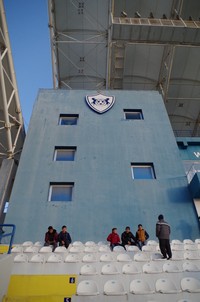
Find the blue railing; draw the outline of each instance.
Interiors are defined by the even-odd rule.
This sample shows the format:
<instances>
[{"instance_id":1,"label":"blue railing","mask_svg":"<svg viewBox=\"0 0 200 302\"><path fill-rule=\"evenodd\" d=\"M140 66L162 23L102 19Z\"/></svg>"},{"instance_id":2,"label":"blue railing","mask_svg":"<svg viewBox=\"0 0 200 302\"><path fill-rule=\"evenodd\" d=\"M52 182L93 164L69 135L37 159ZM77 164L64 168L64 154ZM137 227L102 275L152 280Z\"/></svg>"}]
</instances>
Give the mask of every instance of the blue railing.
<instances>
[{"instance_id":1,"label":"blue railing","mask_svg":"<svg viewBox=\"0 0 200 302\"><path fill-rule=\"evenodd\" d=\"M9 240L9 244L8 242L9 247L8 248L8 252L6 253L10 254L11 252L12 247L14 239L14 238L16 227L14 224L0 224L0 245L4 239L4 238L8 238Z\"/></svg>"}]
</instances>

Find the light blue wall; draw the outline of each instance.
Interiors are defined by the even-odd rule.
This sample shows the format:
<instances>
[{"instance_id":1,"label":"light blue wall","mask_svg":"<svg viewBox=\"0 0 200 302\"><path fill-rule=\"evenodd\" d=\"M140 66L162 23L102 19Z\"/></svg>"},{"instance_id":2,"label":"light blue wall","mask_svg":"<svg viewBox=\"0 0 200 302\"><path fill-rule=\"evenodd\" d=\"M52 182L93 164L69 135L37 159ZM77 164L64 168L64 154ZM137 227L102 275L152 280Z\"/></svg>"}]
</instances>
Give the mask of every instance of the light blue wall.
<instances>
[{"instance_id":1,"label":"light blue wall","mask_svg":"<svg viewBox=\"0 0 200 302\"><path fill-rule=\"evenodd\" d=\"M11 198L11 202L5 223L15 223L17 228L15 242L21 242L28 240L43 240L44 234L48 226L52 225L59 231L63 223L67 225L73 240L105 240L112 227L117 226L120 234L126 225L130 225L132 231L136 231L138 223L142 223L150 235L150 239L155 239L155 224L160 213L164 214L166 219L172 227L171 239L195 238L199 237L199 228L196 213L189 193L187 181L178 149L161 96L157 92L111 91L100 92L109 95L115 95L116 101L112 109L103 114L96 113L89 108L85 101L85 96L96 94L95 91L40 90L33 112ZM64 203L53 203L48 201L49 182L75 182L72 202ZM156 174L156 180L132 180L130 162L153 162ZM53 162L54 146L72 146L77 146L76 160L72 162ZM58 121L60 113L71 113L79 114L78 126L59 126ZM123 109L142 109L145 120L125 120Z\"/></svg>"}]
</instances>

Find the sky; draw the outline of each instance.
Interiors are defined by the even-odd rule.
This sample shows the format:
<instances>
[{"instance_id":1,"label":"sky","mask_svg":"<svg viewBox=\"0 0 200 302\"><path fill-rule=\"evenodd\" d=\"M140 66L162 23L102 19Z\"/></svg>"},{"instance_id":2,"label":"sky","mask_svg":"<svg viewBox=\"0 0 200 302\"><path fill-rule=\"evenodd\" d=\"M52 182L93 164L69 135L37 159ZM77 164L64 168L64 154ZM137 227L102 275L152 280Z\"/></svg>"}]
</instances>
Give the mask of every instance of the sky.
<instances>
[{"instance_id":1,"label":"sky","mask_svg":"<svg viewBox=\"0 0 200 302\"><path fill-rule=\"evenodd\" d=\"M24 120L25 128L28 129L28 127L34 103L37 97L38 91L41 88L53 88L52 69L50 43L50 34L48 26L48 0L4 0L4 4L10 41L18 89L21 107Z\"/></svg>"}]
</instances>

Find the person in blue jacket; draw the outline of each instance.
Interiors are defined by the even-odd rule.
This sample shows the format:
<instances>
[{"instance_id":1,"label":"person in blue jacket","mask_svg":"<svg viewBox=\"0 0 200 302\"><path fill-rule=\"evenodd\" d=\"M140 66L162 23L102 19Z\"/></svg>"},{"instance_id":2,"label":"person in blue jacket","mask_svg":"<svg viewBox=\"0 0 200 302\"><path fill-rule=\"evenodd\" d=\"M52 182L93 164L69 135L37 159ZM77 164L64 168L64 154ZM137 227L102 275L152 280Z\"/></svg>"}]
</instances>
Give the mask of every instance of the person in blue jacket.
<instances>
[{"instance_id":1,"label":"person in blue jacket","mask_svg":"<svg viewBox=\"0 0 200 302\"><path fill-rule=\"evenodd\" d=\"M67 232L67 228L64 224L62 227L62 231L59 233L58 238L59 246L65 246L67 249L69 245L72 241L70 234Z\"/></svg>"}]
</instances>

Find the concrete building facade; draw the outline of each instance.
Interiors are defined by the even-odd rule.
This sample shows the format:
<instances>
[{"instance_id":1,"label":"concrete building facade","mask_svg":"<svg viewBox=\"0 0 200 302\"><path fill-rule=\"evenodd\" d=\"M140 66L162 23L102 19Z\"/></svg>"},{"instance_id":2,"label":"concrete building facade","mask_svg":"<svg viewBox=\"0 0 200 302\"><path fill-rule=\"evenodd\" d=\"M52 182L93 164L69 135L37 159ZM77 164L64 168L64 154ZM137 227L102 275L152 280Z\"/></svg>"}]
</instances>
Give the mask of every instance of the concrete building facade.
<instances>
[{"instance_id":1,"label":"concrete building facade","mask_svg":"<svg viewBox=\"0 0 200 302\"><path fill-rule=\"evenodd\" d=\"M53 90L40 89L36 100L11 197L10 204L6 218L6 223L14 223L16 227L15 241L20 243L26 240L42 241L48 226L52 225L59 231L62 225L67 225L73 240L89 240L100 241L105 240L112 227L117 227L120 234L128 224L134 233L141 222L148 232L151 239L155 239L155 224L158 216L161 212L172 227L171 239L198 238L199 234L199 223L193 200L189 190L188 183L181 157L162 98L158 92L140 91L119 91ZM86 101L86 96L90 96L97 100L109 98L113 96L114 104L109 110L101 114L92 109Z\"/></svg>"}]
</instances>

